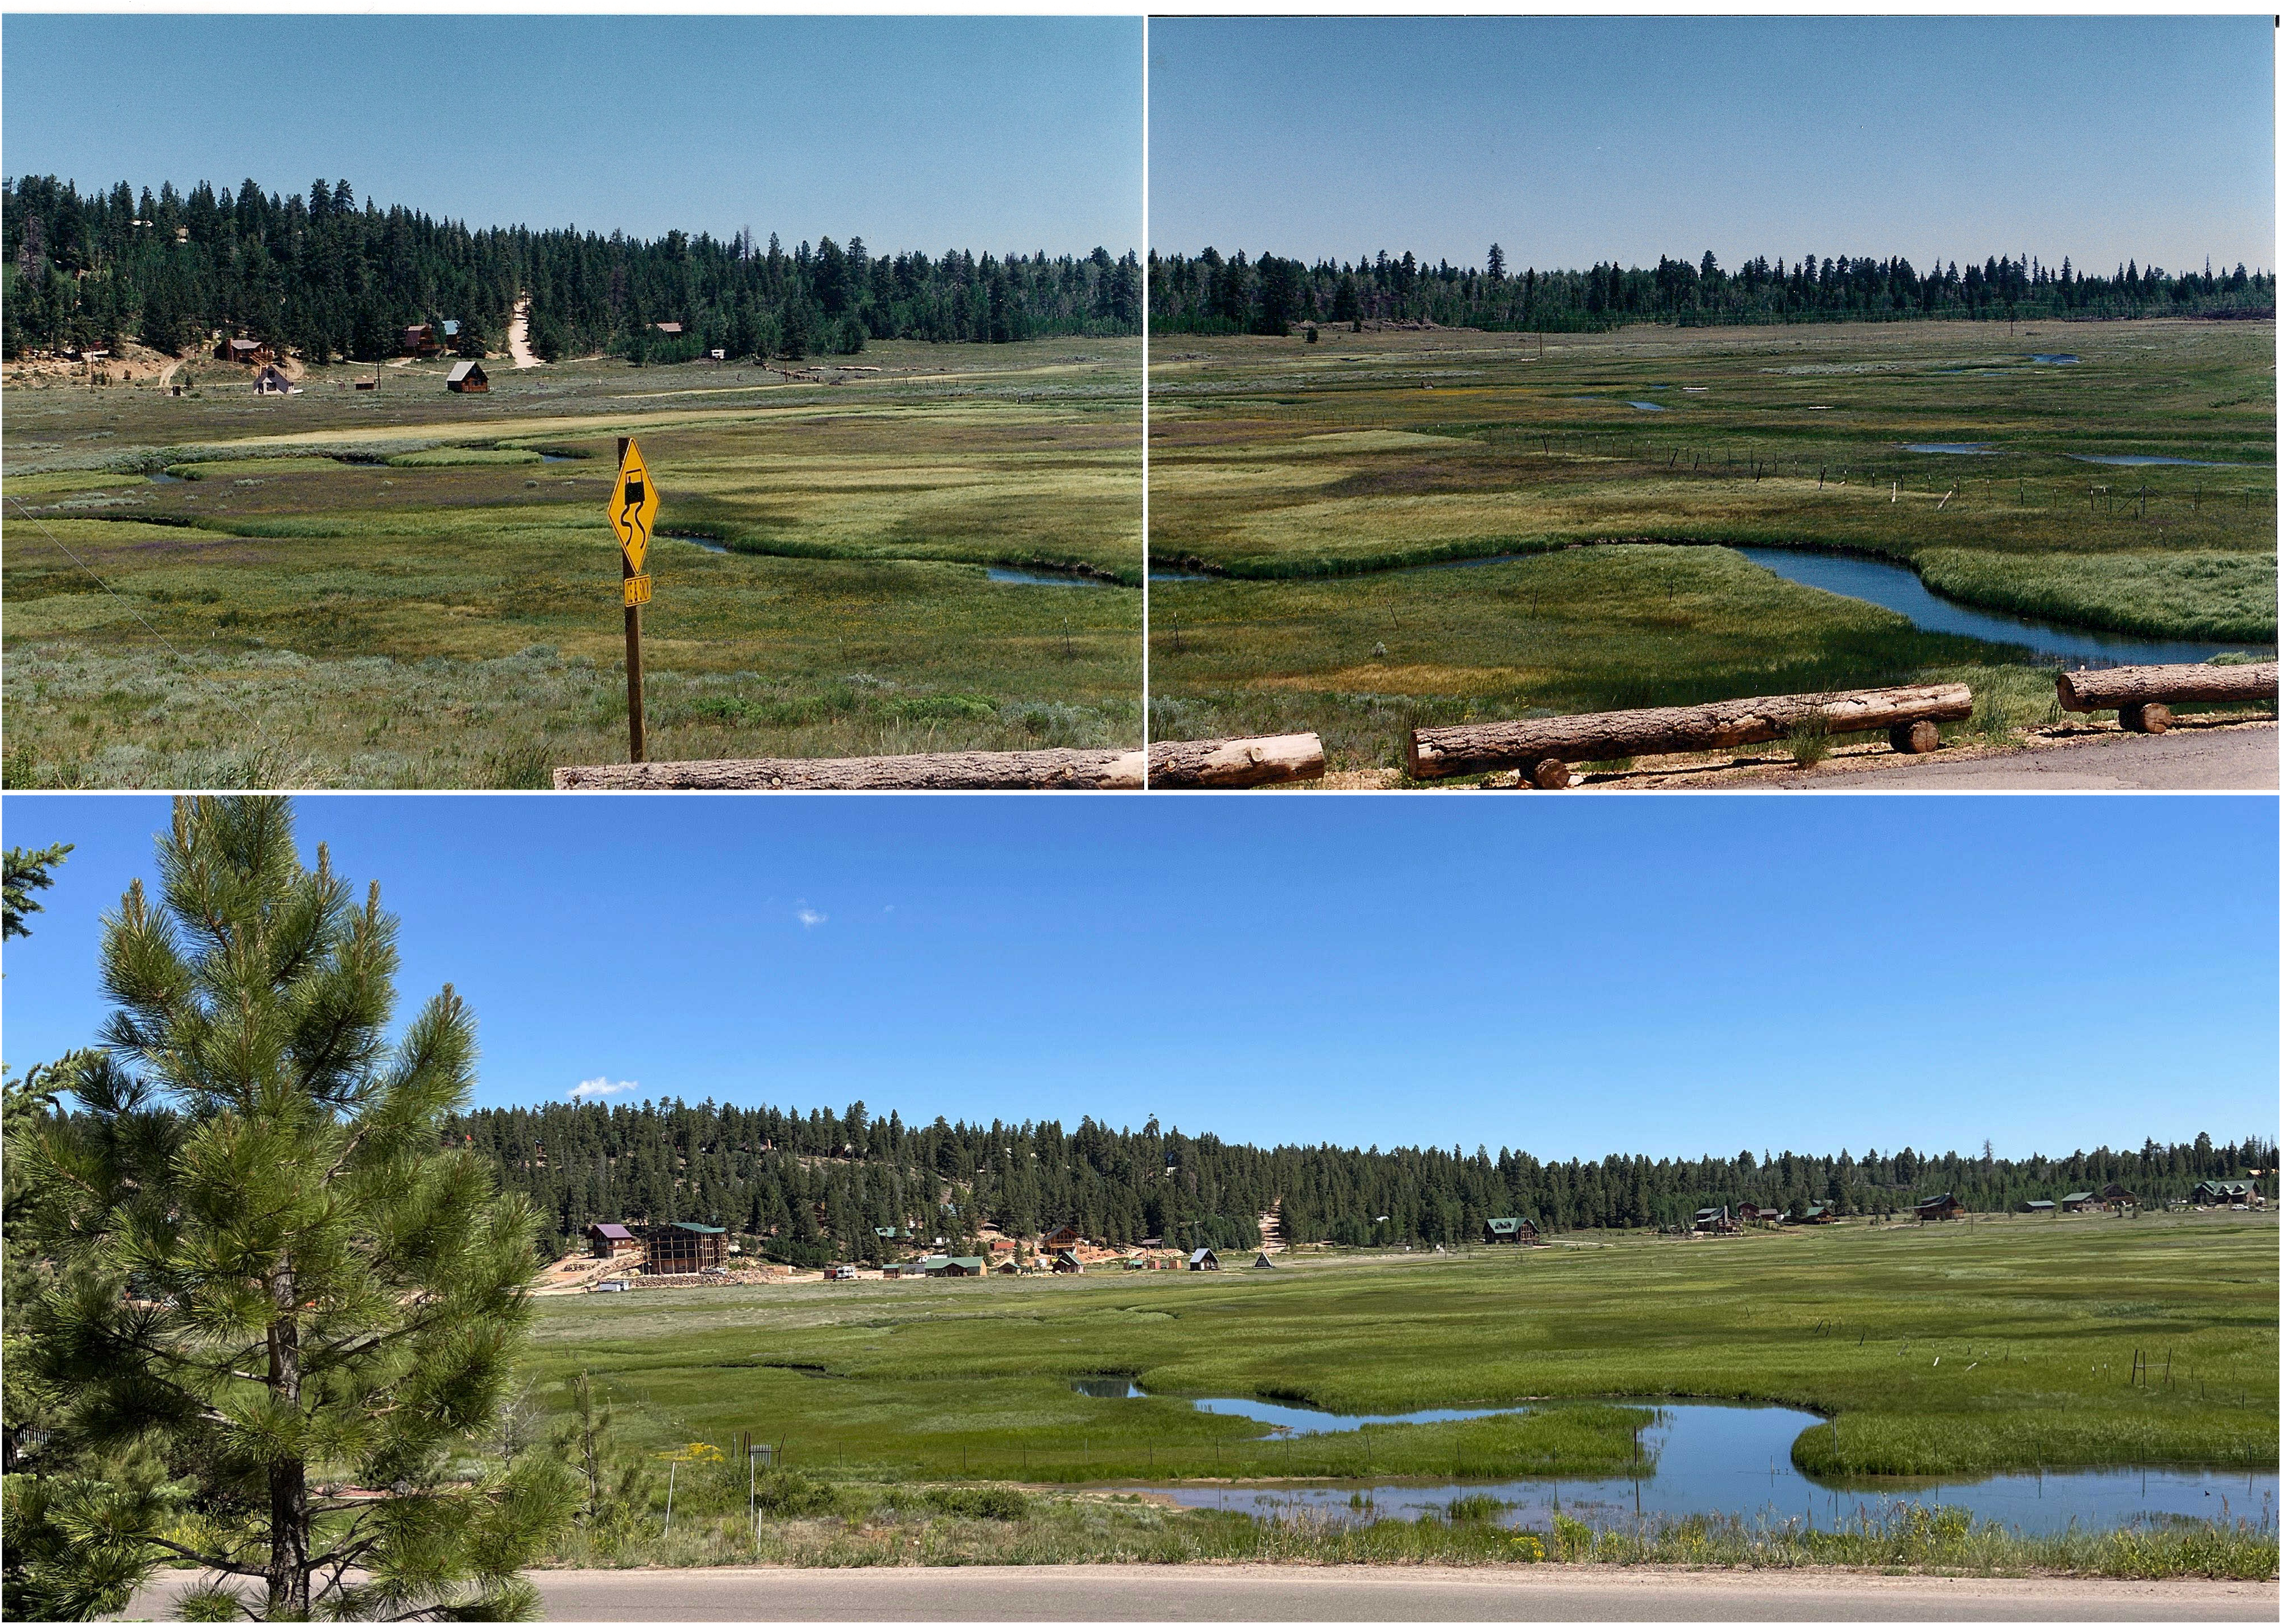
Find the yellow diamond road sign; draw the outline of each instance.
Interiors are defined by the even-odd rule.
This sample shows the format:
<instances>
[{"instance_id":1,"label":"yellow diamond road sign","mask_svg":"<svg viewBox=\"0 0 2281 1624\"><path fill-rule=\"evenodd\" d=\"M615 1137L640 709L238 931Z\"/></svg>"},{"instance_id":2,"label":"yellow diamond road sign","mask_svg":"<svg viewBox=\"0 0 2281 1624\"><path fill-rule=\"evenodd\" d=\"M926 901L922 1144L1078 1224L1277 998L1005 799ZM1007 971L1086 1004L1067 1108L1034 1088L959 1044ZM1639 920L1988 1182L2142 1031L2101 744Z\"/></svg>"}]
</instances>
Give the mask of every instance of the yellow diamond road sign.
<instances>
[{"instance_id":1,"label":"yellow diamond road sign","mask_svg":"<svg viewBox=\"0 0 2281 1624\"><path fill-rule=\"evenodd\" d=\"M629 568L638 576L642 571L660 499L636 444L630 440L607 507L608 520L621 545Z\"/></svg>"}]
</instances>

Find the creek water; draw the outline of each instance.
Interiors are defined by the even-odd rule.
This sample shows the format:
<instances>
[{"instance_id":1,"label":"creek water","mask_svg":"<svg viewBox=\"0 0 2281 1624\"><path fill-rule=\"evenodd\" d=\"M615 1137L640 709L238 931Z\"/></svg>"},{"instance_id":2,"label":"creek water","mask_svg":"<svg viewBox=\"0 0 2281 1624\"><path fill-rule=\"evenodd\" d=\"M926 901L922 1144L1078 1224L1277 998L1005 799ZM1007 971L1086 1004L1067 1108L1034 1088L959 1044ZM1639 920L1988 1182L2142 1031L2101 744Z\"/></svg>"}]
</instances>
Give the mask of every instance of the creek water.
<instances>
[{"instance_id":1,"label":"creek water","mask_svg":"<svg viewBox=\"0 0 2281 1624\"><path fill-rule=\"evenodd\" d=\"M2172 466L2200 468L2228 468L2240 465L2187 459L2164 455L2136 454L2099 454L2068 453L2070 460L2099 465L2126 467Z\"/></svg>"},{"instance_id":2,"label":"creek water","mask_svg":"<svg viewBox=\"0 0 2281 1624\"><path fill-rule=\"evenodd\" d=\"M1040 570L1025 570L1007 567L992 565L987 567L987 577L992 583L1065 587L1110 587L1113 583L1076 574Z\"/></svg>"},{"instance_id":3,"label":"creek water","mask_svg":"<svg viewBox=\"0 0 2281 1624\"><path fill-rule=\"evenodd\" d=\"M1962 443L1906 443L1903 448L1913 452L1936 454L1965 455L1991 455L1992 443L1982 442Z\"/></svg>"},{"instance_id":4,"label":"creek water","mask_svg":"<svg viewBox=\"0 0 2281 1624\"><path fill-rule=\"evenodd\" d=\"M2067 663L2135 664L2198 663L2223 653L2262 651L2248 645L2161 638L2082 629L1966 606L1937 595L1906 566L1879 561L1790 548L1736 547L1744 557L1790 581L1873 603L1904 615L1921 630L1958 634L2027 647L2037 656Z\"/></svg>"},{"instance_id":5,"label":"creek water","mask_svg":"<svg viewBox=\"0 0 2281 1624\"><path fill-rule=\"evenodd\" d=\"M1638 1477L1319 1485L1151 1486L1179 1504L1263 1515L1298 1509L1326 1515L1415 1517L1442 1513L1458 1497L1489 1495L1506 1504L1498 1520L1513 1527L1548 1527L1554 1510L1604 1527L1648 1519L1712 1513L1805 1520L1821 1527L1883 1517L1905 1504L1959 1508L2028 1533L2122 1527L2163 1518L2245 1519L2270 1527L2275 1515L2276 1474L2270 1472L2166 1468L2014 1472L1969 1481L1910 1481L1836 1485L1815 1482L1790 1465L1790 1445L1821 1418L1794 1408L1694 1403L1643 1404L1656 1418L1640 1436L1650 1469ZM1188 1400L1200 1411L1250 1416L1296 1434L1465 1419L1512 1410L1433 1410L1391 1416L1344 1416L1261 1401L1207 1398ZM1134 1384L1118 1378L1082 1387L1099 1396L1148 1396Z\"/></svg>"}]
</instances>

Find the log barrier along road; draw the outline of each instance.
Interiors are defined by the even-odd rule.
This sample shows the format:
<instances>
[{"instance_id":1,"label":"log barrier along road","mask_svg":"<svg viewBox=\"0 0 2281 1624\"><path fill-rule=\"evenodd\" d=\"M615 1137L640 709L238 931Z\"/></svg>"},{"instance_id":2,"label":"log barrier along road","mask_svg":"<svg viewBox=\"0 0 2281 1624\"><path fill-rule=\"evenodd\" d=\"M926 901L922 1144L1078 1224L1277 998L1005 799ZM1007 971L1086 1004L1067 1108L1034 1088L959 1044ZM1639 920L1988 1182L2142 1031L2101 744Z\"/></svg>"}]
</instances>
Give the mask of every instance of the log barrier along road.
<instances>
[{"instance_id":1,"label":"log barrier along road","mask_svg":"<svg viewBox=\"0 0 2281 1624\"><path fill-rule=\"evenodd\" d=\"M557 790L616 789L852 790L952 789L1138 790L1143 786L1142 753L1112 748L950 753L842 759L752 759L576 766L555 769L553 780ZM1145 771L1148 785L1158 788L1233 789L1321 778L1325 751L1317 734L1307 733L1261 738L1159 742L1147 752Z\"/></svg>"},{"instance_id":2,"label":"log barrier along road","mask_svg":"<svg viewBox=\"0 0 2281 1624\"><path fill-rule=\"evenodd\" d=\"M1542 1565L1481 1568L1109 1565L1002 1567L721 1568L532 1571L550 1624L588 1620L702 1624L718 1620L2265 1620L2281 1612L2281 1593L2271 1581L1939 1578L1803 1570L1720 1572ZM153 1581L121 1618L165 1618L189 1576L171 1573Z\"/></svg>"},{"instance_id":3,"label":"log barrier along road","mask_svg":"<svg viewBox=\"0 0 2281 1624\"><path fill-rule=\"evenodd\" d=\"M2200 665L2138 666L2061 673L2056 679L2057 700L2063 709L2079 714L2115 708L2122 727L2132 732L2161 733L2173 724L2171 705L2186 702L2246 703L2274 700L2281 685L2281 662L2223 666Z\"/></svg>"},{"instance_id":4,"label":"log barrier along road","mask_svg":"<svg viewBox=\"0 0 2281 1624\"><path fill-rule=\"evenodd\" d=\"M2150 738L2116 732L2026 749L1963 757L1879 758L1877 766L1865 770L1758 775L1701 787L1891 793L1915 792L1979 793L2003 792L2046 793L2115 791L2275 793L2281 788L2281 733L2270 724L2183 729Z\"/></svg>"}]
</instances>

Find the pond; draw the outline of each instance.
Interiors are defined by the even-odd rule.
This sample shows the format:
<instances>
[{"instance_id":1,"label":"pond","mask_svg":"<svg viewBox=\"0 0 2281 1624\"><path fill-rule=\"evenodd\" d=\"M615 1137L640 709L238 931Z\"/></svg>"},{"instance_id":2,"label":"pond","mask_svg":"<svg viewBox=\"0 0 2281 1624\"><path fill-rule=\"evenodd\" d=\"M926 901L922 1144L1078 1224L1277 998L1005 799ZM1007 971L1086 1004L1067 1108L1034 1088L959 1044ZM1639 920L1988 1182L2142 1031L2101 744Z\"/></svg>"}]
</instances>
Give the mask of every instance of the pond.
<instances>
[{"instance_id":1,"label":"pond","mask_svg":"<svg viewBox=\"0 0 2281 1624\"><path fill-rule=\"evenodd\" d=\"M1966 455L1991 455L1992 443L1983 442L1960 442L1956 443L1906 443L1903 448L1912 452L1938 454Z\"/></svg>"},{"instance_id":2,"label":"pond","mask_svg":"<svg viewBox=\"0 0 2281 1624\"><path fill-rule=\"evenodd\" d=\"M1789 581L1872 603L1904 615L1922 630L1959 634L2030 648L2037 656L2066 663L2161 664L2199 663L2223 652L2262 652L2246 645L2159 638L2082 629L1966 606L1937 595L1906 566L1875 560L1791 549L1744 546L1735 551Z\"/></svg>"},{"instance_id":3,"label":"pond","mask_svg":"<svg viewBox=\"0 0 2281 1624\"><path fill-rule=\"evenodd\" d=\"M1906 1503L1965 1508L1978 1520L2003 1522L2030 1533L2120 1526L2165 1516L2272 1520L2276 1479L2272 1472L2133 1469L2007 1473L1974 1482L1911 1482L1876 1489L1817 1484L1790 1465L1790 1445L1819 1416L1792 1408L1686 1403L1652 1405L1656 1420L1641 1436L1653 1469L1643 1477L1489 1482L1372 1484L1359 1489L1367 1504L1354 1505L1358 1486L1171 1487L1160 1490L1179 1504L1262 1514L1302 1508L1319 1514L1414 1518L1438 1512L1459 1496L1490 1495L1508 1504L1500 1521L1517 1527L1548 1527L1553 1510L1602 1526L1709 1512L1813 1520L1819 1526L1878 1517ZM1453 1411L1379 1419L1420 1420ZM1231 1401L1200 1400L1199 1408Z\"/></svg>"},{"instance_id":4,"label":"pond","mask_svg":"<svg viewBox=\"0 0 2281 1624\"><path fill-rule=\"evenodd\" d=\"M2069 353L2037 353L2030 357L2032 363L2047 365L2075 365L2080 363L2080 356Z\"/></svg>"},{"instance_id":5,"label":"pond","mask_svg":"<svg viewBox=\"0 0 2281 1624\"><path fill-rule=\"evenodd\" d=\"M993 583L1067 587L1110 587L1113 583L1070 572L1065 573L1045 570L1025 570L1001 566L987 566L987 578Z\"/></svg>"},{"instance_id":6,"label":"pond","mask_svg":"<svg viewBox=\"0 0 2281 1624\"><path fill-rule=\"evenodd\" d=\"M712 553L726 554L731 551L725 544L710 537L692 534L658 532L658 538L684 542Z\"/></svg>"},{"instance_id":7,"label":"pond","mask_svg":"<svg viewBox=\"0 0 2281 1624\"><path fill-rule=\"evenodd\" d=\"M2229 468L2241 465L2185 459L2173 456L2138 454L2095 454L2068 453L2070 460L2089 463L2121 467L2172 466L2200 468Z\"/></svg>"},{"instance_id":8,"label":"pond","mask_svg":"<svg viewBox=\"0 0 2281 1624\"><path fill-rule=\"evenodd\" d=\"M1661 412L1666 409L1662 404L1634 400L1626 403L1635 409L1652 412Z\"/></svg>"},{"instance_id":9,"label":"pond","mask_svg":"<svg viewBox=\"0 0 2281 1624\"><path fill-rule=\"evenodd\" d=\"M1216 577L1199 572L1182 571L1166 568L1151 568L1148 573L1148 579L1153 582L1195 582L1210 580Z\"/></svg>"},{"instance_id":10,"label":"pond","mask_svg":"<svg viewBox=\"0 0 2281 1624\"><path fill-rule=\"evenodd\" d=\"M1242 1417L1267 1426L1278 1435L1310 1435L1354 1431L1366 1426L1431 1423L1526 1412L1527 1405L1462 1409L1434 1409L1389 1414L1342 1414L1311 1407L1256 1399L1211 1397L1188 1401L1200 1412ZM1128 1378L1087 1378L1072 1380L1072 1388L1089 1396L1110 1398L1144 1398L1150 1396Z\"/></svg>"}]
</instances>

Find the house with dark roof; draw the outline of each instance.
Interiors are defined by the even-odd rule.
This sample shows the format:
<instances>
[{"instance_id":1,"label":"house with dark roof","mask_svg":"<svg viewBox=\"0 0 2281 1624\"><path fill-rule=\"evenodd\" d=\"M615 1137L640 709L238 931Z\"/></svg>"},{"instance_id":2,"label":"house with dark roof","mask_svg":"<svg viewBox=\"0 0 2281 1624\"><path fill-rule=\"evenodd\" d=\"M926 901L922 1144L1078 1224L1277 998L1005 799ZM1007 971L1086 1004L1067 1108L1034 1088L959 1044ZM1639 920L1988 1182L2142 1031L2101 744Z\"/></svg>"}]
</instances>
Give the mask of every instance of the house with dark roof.
<instances>
[{"instance_id":1,"label":"house with dark roof","mask_svg":"<svg viewBox=\"0 0 2281 1624\"><path fill-rule=\"evenodd\" d=\"M1965 1210L1951 1192L1917 1203L1912 1210L1919 1221L1952 1220L1961 1216Z\"/></svg>"},{"instance_id":2,"label":"house with dark roof","mask_svg":"<svg viewBox=\"0 0 2281 1624\"><path fill-rule=\"evenodd\" d=\"M2253 1181L2204 1179L2195 1186L2189 1198L2193 1204L2207 1206L2234 1205L2261 1205L2262 1202Z\"/></svg>"},{"instance_id":3,"label":"house with dark roof","mask_svg":"<svg viewBox=\"0 0 2281 1624\"><path fill-rule=\"evenodd\" d=\"M594 1223L588 1226L584 1232L591 1254L596 1257L607 1260L622 1256L639 1256L643 1249L642 1243L625 1225L613 1223Z\"/></svg>"},{"instance_id":4,"label":"house with dark roof","mask_svg":"<svg viewBox=\"0 0 2281 1624\"><path fill-rule=\"evenodd\" d=\"M1726 1204L1696 1210L1691 1226L1696 1233L1732 1233L1737 1226Z\"/></svg>"}]
</instances>

